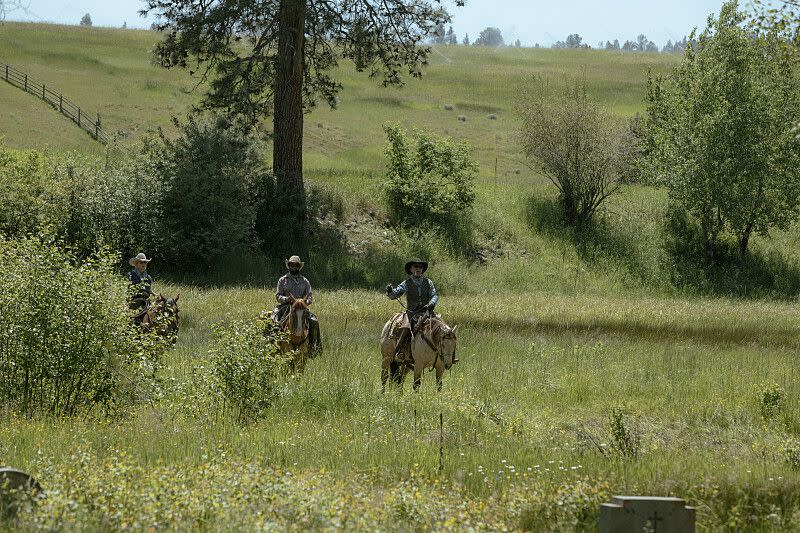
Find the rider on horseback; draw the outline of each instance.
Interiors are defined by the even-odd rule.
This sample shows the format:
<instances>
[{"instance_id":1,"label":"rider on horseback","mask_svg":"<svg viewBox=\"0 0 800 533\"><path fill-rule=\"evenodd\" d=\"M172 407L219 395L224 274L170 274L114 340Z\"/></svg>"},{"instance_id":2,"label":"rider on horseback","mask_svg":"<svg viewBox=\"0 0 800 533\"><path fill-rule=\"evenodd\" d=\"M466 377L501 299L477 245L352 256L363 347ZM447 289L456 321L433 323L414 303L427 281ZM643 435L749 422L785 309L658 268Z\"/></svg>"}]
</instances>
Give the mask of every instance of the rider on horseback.
<instances>
[{"instance_id":1,"label":"rider on horseback","mask_svg":"<svg viewBox=\"0 0 800 533\"><path fill-rule=\"evenodd\" d=\"M273 310L272 317L275 322L281 323L287 318L292 302L296 299L304 299L306 304L310 306L313 301L311 284L300 272L304 265L299 256L294 255L284 262L289 272L281 277L278 282L276 292L276 299L279 305ZM315 352L321 349L321 340L318 318L309 311L309 325L308 340L311 351Z\"/></svg>"},{"instance_id":2,"label":"rider on horseback","mask_svg":"<svg viewBox=\"0 0 800 533\"><path fill-rule=\"evenodd\" d=\"M151 259L148 259L144 253L140 253L129 260L129 264L135 268L128 273L128 278L130 282L130 294L129 309L140 311L134 319L135 322L141 319L142 314L150 307L150 303L149 299L152 294L152 287L153 278L146 270Z\"/></svg>"},{"instance_id":3,"label":"rider on horseback","mask_svg":"<svg viewBox=\"0 0 800 533\"><path fill-rule=\"evenodd\" d=\"M407 359L411 359L410 341L421 318L431 316L439 299L433 281L422 276L428 270L428 263L418 258L414 258L405 264L405 270L409 277L395 288L390 283L386 288L387 296L391 299L396 299L402 295L406 294L407 307L400 325L401 331L395 350L395 359L402 362L405 354Z\"/></svg>"}]
</instances>

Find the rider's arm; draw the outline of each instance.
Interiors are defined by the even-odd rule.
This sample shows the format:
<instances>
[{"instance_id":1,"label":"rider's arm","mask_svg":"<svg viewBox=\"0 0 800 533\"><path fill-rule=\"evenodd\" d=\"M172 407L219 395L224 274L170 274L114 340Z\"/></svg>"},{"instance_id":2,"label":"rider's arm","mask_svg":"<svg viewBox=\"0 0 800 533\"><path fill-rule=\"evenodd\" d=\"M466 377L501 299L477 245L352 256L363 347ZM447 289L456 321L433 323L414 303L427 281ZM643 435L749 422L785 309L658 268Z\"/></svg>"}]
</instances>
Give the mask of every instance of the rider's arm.
<instances>
[{"instance_id":1,"label":"rider's arm","mask_svg":"<svg viewBox=\"0 0 800 533\"><path fill-rule=\"evenodd\" d=\"M306 279L307 289L307 295L305 301L306 305L311 305L313 302L312 290L310 282Z\"/></svg>"},{"instance_id":2,"label":"rider's arm","mask_svg":"<svg viewBox=\"0 0 800 533\"><path fill-rule=\"evenodd\" d=\"M430 287L430 291L431 297L428 303L428 306L433 307L438 303L439 298L434 285L433 281L429 279Z\"/></svg>"},{"instance_id":3,"label":"rider's arm","mask_svg":"<svg viewBox=\"0 0 800 533\"><path fill-rule=\"evenodd\" d=\"M287 303L291 300L288 296L284 295L285 291L285 285L284 278L280 278L278 282L276 292L276 299L279 304L283 304Z\"/></svg>"},{"instance_id":4,"label":"rider's arm","mask_svg":"<svg viewBox=\"0 0 800 533\"><path fill-rule=\"evenodd\" d=\"M401 296L407 292L406 280L403 281L387 296L391 299L396 299Z\"/></svg>"}]
</instances>

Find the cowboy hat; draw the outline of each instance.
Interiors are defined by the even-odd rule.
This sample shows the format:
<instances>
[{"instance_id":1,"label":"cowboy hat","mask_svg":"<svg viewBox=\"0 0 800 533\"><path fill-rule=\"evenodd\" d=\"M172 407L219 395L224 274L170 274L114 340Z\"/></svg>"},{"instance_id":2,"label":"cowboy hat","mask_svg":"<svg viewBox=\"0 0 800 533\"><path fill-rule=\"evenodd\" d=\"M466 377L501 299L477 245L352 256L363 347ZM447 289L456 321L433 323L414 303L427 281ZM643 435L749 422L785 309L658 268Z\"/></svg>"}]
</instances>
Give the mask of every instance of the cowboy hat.
<instances>
[{"instance_id":1,"label":"cowboy hat","mask_svg":"<svg viewBox=\"0 0 800 533\"><path fill-rule=\"evenodd\" d=\"M428 263L418 258L413 258L405 264L405 270L407 274L411 275L411 267L416 264L422 265L423 271L423 275L428 268Z\"/></svg>"},{"instance_id":2,"label":"cowboy hat","mask_svg":"<svg viewBox=\"0 0 800 533\"><path fill-rule=\"evenodd\" d=\"M149 263L152 259L148 259L144 253L139 253L134 257L129 260L129 264L132 266L136 266L136 263L139 262Z\"/></svg>"},{"instance_id":3,"label":"cowboy hat","mask_svg":"<svg viewBox=\"0 0 800 533\"><path fill-rule=\"evenodd\" d=\"M285 264L287 269L291 263L299 264L301 270L304 266L304 262L300 260L300 256L294 255L289 258L289 259L285 260Z\"/></svg>"}]
</instances>

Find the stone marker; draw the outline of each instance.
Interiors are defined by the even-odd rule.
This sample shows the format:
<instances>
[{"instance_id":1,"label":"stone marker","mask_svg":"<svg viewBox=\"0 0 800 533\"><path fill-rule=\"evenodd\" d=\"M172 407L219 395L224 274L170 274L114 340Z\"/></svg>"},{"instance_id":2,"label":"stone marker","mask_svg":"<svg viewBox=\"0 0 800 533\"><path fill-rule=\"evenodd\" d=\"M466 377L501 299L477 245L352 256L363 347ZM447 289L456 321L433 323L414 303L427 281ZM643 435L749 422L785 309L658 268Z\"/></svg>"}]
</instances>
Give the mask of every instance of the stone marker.
<instances>
[{"instance_id":1,"label":"stone marker","mask_svg":"<svg viewBox=\"0 0 800 533\"><path fill-rule=\"evenodd\" d=\"M599 533L639 533L643 532L662 533L695 533L695 508L686 506L685 500L679 498L665 497L614 496L611 503L605 503L601 505Z\"/></svg>"},{"instance_id":2,"label":"stone marker","mask_svg":"<svg viewBox=\"0 0 800 533\"><path fill-rule=\"evenodd\" d=\"M12 517L16 514L20 498L33 495L40 491L41 487L37 481L27 473L16 469L8 468L0 468L0 518L7 517Z\"/></svg>"}]
</instances>

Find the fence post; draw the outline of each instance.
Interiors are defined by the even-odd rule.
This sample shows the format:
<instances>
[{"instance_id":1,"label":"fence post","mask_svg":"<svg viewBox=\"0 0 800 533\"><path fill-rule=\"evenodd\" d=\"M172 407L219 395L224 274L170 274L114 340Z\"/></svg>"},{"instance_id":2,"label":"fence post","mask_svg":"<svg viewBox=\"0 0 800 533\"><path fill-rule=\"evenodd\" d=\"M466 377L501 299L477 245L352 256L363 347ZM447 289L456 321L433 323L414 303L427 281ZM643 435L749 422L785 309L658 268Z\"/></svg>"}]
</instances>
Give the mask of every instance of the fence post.
<instances>
[{"instance_id":1,"label":"fence post","mask_svg":"<svg viewBox=\"0 0 800 533\"><path fill-rule=\"evenodd\" d=\"M45 100L46 100L45 93L45 84L43 84L42 87L42 99Z\"/></svg>"},{"instance_id":2,"label":"fence post","mask_svg":"<svg viewBox=\"0 0 800 533\"><path fill-rule=\"evenodd\" d=\"M100 116L98 112L97 117L97 119L95 125L95 139L98 139L98 132L100 128Z\"/></svg>"},{"instance_id":3,"label":"fence post","mask_svg":"<svg viewBox=\"0 0 800 533\"><path fill-rule=\"evenodd\" d=\"M63 114L63 94L59 94L59 112Z\"/></svg>"},{"instance_id":4,"label":"fence post","mask_svg":"<svg viewBox=\"0 0 800 533\"><path fill-rule=\"evenodd\" d=\"M28 81L28 76L26 73L24 76L24 89L27 93Z\"/></svg>"},{"instance_id":5,"label":"fence post","mask_svg":"<svg viewBox=\"0 0 800 533\"><path fill-rule=\"evenodd\" d=\"M82 109L78 108L77 122L80 127L81 125L81 110Z\"/></svg>"},{"instance_id":6,"label":"fence post","mask_svg":"<svg viewBox=\"0 0 800 533\"><path fill-rule=\"evenodd\" d=\"M9 65L5 65L5 78L8 83L9 80Z\"/></svg>"}]
</instances>

